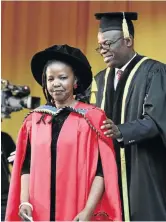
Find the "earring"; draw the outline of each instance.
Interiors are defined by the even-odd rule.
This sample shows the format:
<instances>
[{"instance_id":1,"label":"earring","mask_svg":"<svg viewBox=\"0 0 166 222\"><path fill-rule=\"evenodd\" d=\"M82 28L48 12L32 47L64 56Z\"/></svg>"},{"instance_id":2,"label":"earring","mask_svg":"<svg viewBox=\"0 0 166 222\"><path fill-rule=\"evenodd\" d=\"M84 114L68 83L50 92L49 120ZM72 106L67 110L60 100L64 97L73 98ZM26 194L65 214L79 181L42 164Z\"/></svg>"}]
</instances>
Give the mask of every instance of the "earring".
<instances>
[{"instance_id":1,"label":"earring","mask_svg":"<svg viewBox=\"0 0 166 222\"><path fill-rule=\"evenodd\" d=\"M76 82L74 85L74 89L77 89L78 86Z\"/></svg>"}]
</instances>

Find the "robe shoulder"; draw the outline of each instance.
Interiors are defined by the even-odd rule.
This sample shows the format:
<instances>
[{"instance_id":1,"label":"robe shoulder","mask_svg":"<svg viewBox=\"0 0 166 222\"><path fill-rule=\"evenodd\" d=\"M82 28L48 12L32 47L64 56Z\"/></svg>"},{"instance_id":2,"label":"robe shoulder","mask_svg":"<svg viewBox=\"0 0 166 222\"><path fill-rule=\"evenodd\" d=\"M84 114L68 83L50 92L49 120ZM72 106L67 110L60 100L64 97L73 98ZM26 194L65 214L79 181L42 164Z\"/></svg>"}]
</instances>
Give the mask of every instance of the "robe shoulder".
<instances>
[{"instance_id":1,"label":"robe shoulder","mask_svg":"<svg viewBox=\"0 0 166 222\"><path fill-rule=\"evenodd\" d=\"M165 95L166 89L166 64L160 62L155 60L150 59L146 61L142 65L142 69L140 69L140 72L144 72L147 77L147 88L148 90L151 86L151 91L154 90L154 92L158 92L156 91L160 90L160 86L163 90Z\"/></svg>"},{"instance_id":2,"label":"robe shoulder","mask_svg":"<svg viewBox=\"0 0 166 222\"><path fill-rule=\"evenodd\" d=\"M97 80L101 78L102 78L103 74L107 71L106 70L107 69L102 70L96 74L94 78Z\"/></svg>"},{"instance_id":3,"label":"robe shoulder","mask_svg":"<svg viewBox=\"0 0 166 222\"><path fill-rule=\"evenodd\" d=\"M144 63L143 61L142 67L146 69L148 72L152 74L153 73L162 72L166 72L166 64L163 63L159 61L151 59L146 60Z\"/></svg>"}]
</instances>

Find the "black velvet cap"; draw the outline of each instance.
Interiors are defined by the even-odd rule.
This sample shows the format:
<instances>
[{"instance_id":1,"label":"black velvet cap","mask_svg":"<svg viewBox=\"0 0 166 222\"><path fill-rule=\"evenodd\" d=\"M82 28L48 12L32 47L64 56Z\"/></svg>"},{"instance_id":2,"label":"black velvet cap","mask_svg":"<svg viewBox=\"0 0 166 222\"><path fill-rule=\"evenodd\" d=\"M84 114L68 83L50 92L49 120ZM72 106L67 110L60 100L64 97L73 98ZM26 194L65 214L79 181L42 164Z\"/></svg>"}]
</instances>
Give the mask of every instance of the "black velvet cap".
<instances>
[{"instance_id":1,"label":"black velvet cap","mask_svg":"<svg viewBox=\"0 0 166 222\"><path fill-rule=\"evenodd\" d=\"M85 91L90 85L92 81L92 71L89 62L86 57L82 52L80 49L64 44L66 45L54 45L42 51L38 52L32 57L31 64L31 70L34 77L37 82L41 85L42 85L42 76L44 68L47 62L51 60L55 60L64 62L68 64L72 67L75 72L75 75L79 78L80 82L82 85L82 90Z\"/></svg>"},{"instance_id":2,"label":"black velvet cap","mask_svg":"<svg viewBox=\"0 0 166 222\"><path fill-rule=\"evenodd\" d=\"M99 30L102 32L113 30L122 30L122 24L124 16L123 18L124 15L128 26L129 32L130 34L134 36L134 29L133 24L131 20L137 20L137 13L135 12L124 12L124 14L123 16L123 12L107 12L105 13L96 13L95 16L97 20L100 20Z\"/></svg>"}]
</instances>

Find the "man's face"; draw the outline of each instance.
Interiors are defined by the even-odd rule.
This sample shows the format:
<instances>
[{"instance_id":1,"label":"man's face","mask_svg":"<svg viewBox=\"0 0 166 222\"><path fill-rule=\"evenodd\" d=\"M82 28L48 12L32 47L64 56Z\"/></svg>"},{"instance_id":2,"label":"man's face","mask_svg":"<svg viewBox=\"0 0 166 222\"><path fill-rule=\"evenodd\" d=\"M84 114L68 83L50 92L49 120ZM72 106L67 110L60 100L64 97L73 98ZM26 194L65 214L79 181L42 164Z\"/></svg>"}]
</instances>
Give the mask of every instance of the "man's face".
<instances>
[{"instance_id":1,"label":"man's face","mask_svg":"<svg viewBox=\"0 0 166 222\"><path fill-rule=\"evenodd\" d=\"M128 48L125 41L123 37L123 32L118 30L112 30L103 33L99 32L98 35L98 42L100 50L99 51L103 58L105 63L107 64L107 67L120 68L126 63L126 58L128 58Z\"/></svg>"}]
</instances>

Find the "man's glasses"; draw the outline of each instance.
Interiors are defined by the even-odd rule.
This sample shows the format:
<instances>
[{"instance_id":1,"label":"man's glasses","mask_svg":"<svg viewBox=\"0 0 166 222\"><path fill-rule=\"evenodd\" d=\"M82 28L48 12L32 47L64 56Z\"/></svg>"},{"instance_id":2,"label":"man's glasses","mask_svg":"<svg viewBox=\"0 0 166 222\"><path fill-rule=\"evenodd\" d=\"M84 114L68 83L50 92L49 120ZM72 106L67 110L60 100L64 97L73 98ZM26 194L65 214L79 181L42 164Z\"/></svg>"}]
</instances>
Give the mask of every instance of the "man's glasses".
<instances>
[{"instance_id":1,"label":"man's glasses","mask_svg":"<svg viewBox=\"0 0 166 222\"><path fill-rule=\"evenodd\" d=\"M99 45L99 47L95 49L96 51L96 52L100 53L102 49L107 50L109 50L111 46L121 39L125 37L122 36L120 37L114 41L110 41L108 40L104 43Z\"/></svg>"}]
</instances>

